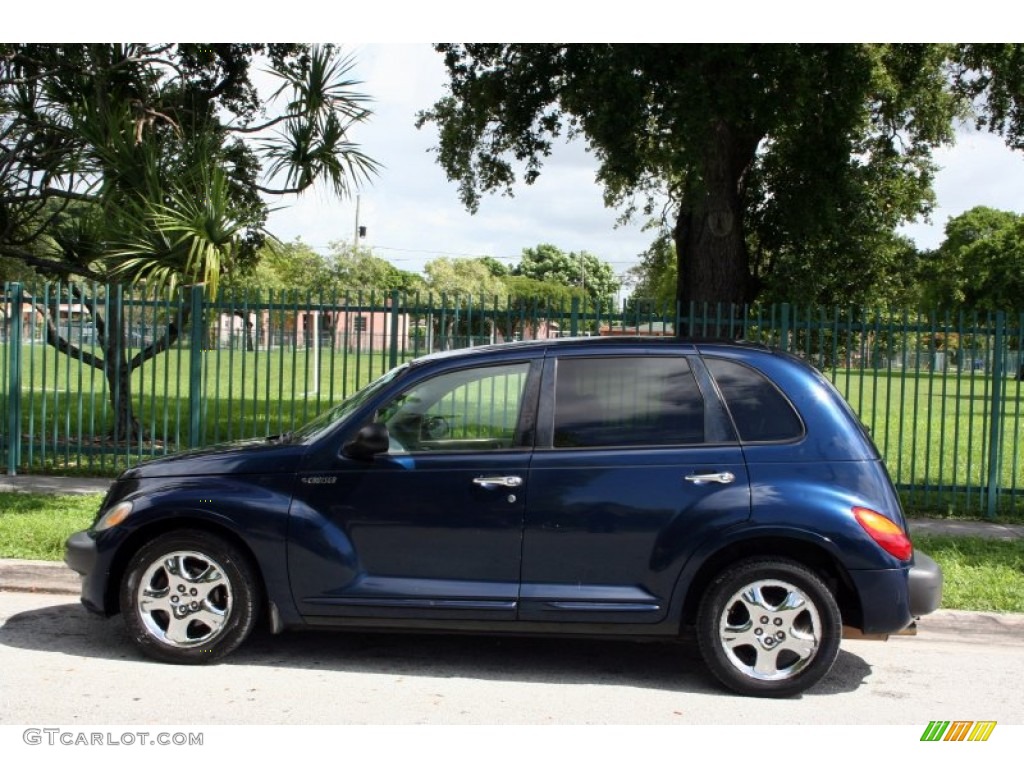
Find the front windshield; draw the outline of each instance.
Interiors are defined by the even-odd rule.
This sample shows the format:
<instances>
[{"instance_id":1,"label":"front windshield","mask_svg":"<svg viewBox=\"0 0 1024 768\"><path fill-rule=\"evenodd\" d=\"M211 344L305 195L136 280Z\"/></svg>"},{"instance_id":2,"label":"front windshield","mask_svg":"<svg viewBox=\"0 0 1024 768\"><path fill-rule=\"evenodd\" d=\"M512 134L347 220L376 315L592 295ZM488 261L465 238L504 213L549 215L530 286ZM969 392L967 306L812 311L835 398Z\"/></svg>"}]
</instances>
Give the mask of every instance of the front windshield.
<instances>
[{"instance_id":1,"label":"front windshield","mask_svg":"<svg viewBox=\"0 0 1024 768\"><path fill-rule=\"evenodd\" d=\"M410 364L406 363L393 369L365 387L341 402L318 415L308 423L293 432L290 438L296 442L310 443L316 440L326 431L339 421L347 417L384 387L408 370Z\"/></svg>"}]
</instances>

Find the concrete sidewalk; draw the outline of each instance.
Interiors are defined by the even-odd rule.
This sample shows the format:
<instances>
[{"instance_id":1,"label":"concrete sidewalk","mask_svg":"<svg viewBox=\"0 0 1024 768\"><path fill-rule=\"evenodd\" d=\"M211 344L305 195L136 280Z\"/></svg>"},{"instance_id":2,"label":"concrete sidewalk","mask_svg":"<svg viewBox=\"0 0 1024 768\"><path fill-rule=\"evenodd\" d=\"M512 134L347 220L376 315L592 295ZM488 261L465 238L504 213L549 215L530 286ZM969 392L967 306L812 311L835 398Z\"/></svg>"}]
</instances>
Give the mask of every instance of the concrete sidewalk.
<instances>
[{"instance_id":1,"label":"concrete sidewalk","mask_svg":"<svg viewBox=\"0 0 1024 768\"><path fill-rule=\"evenodd\" d=\"M0 559L0 590L76 594L80 591L79 576L60 562ZM0 475L0 492L22 492L68 494L104 494L112 481L107 478L81 478L38 475L22 475L14 476ZM911 534L929 534L991 538L1024 542L1024 525L987 523L978 521L941 520L931 519L910 519Z\"/></svg>"},{"instance_id":2,"label":"concrete sidewalk","mask_svg":"<svg viewBox=\"0 0 1024 768\"><path fill-rule=\"evenodd\" d=\"M20 492L66 494L84 494L105 493L112 482L112 478L68 477L41 475L6 475L0 475L0 492Z\"/></svg>"}]
</instances>

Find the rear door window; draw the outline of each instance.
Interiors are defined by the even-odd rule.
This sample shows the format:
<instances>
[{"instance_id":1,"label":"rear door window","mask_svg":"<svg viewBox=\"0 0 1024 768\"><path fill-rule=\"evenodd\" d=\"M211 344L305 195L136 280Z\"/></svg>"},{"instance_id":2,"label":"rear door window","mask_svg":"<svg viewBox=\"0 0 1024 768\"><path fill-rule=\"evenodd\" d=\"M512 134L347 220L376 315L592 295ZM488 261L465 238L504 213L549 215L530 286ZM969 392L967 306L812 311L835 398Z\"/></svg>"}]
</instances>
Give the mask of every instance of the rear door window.
<instances>
[{"instance_id":1,"label":"rear door window","mask_svg":"<svg viewBox=\"0 0 1024 768\"><path fill-rule=\"evenodd\" d=\"M587 358L565 357L558 361L556 378L553 443L555 448L591 448L633 446L663 446L702 443L704 439L704 402L688 361L682 357L631 357Z\"/></svg>"}]
</instances>

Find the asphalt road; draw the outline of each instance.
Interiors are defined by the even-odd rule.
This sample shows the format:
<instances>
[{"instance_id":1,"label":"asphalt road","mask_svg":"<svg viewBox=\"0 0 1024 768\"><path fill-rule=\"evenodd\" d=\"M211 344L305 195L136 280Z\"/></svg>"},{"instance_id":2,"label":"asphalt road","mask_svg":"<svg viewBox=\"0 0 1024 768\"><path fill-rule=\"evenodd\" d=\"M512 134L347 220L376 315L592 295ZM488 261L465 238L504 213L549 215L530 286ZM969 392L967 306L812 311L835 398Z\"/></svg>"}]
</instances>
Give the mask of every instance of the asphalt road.
<instances>
[{"instance_id":1,"label":"asphalt road","mask_svg":"<svg viewBox=\"0 0 1024 768\"><path fill-rule=\"evenodd\" d=\"M0 724L62 723L71 725L138 724L357 724L474 723L499 724L887 724L922 725L938 717L1024 724L1024 702L1017 679L1024 664L1024 617L942 611L923 620L918 636L878 641L844 641L838 661L827 679L802 697L781 701L745 699L723 692L703 669L695 647L686 643L638 643L583 640L331 633L258 634L225 662L212 667L179 667L143 661L128 643L119 619L105 620L87 614L71 595L0 592Z\"/></svg>"}]
</instances>

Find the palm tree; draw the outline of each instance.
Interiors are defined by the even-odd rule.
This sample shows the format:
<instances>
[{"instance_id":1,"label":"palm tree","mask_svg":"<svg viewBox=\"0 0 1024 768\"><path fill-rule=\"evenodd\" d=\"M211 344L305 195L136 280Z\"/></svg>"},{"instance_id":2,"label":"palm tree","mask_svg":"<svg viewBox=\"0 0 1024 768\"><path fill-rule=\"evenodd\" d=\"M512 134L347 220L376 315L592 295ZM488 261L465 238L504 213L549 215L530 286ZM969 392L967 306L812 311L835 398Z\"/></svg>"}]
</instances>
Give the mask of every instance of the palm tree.
<instances>
[{"instance_id":1,"label":"palm tree","mask_svg":"<svg viewBox=\"0 0 1024 768\"><path fill-rule=\"evenodd\" d=\"M47 339L54 347L104 372L115 416L111 434L115 441L145 438L132 409L131 373L175 343L192 319L186 302L154 339L130 357L120 303L96 301L95 285L145 286L147 291L175 291L187 285L203 285L207 298L215 298L222 275L253 263L268 234L264 229L269 199L295 195L323 182L335 195L346 196L380 169L351 139L352 128L368 119L367 99L350 75L354 62L331 46L183 44L172 46L90 44L73 46L0 46L0 174L0 255L19 259L45 275L67 278L70 294L94 307L99 354L93 354L60 335L52 311L47 319ZM249 65L262 54L280 85L269 99L261 99L248 76Z\"/></svg>"}]
</instances>

